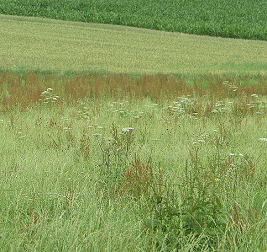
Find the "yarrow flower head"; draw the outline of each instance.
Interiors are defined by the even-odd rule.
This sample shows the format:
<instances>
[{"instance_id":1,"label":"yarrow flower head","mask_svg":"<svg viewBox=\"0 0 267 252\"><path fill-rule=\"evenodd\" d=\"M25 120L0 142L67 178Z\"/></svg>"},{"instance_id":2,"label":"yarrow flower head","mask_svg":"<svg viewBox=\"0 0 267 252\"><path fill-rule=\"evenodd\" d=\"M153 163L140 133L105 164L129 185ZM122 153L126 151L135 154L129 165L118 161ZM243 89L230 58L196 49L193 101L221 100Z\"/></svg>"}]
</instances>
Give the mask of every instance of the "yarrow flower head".
<instances>
[{"instance_id":1,"label":"yarrow flower head","mask_svg":"<svg viewBox=\"0 0 267 252\"><path fill-rule=\"evenodd\" d=\"M122 132L125 133L129 132L135 129L131 127L127 127L129 128L122 128Z\"/></svg>"},{"instance_id":2,"label":"yarrow flower head","mask_svg":"<svg viewBox=\"0 0 267 252\"><path fill-rule=\"evenodd\" d=\"M41 96L46 96L51 94L49 93L53 91L53 89L52 88L48 88L46 91L42 92Z\"/></svg>"},{"instance_id":3,"label":"yarrow flower head","mask_svg":"<svg viewBox=\"0 0 267 252\"><path fill-rule=\"evenodd\" d=\"M42 92L41 96L46 96L50 94L48 91L43 91L45 92Z\"/></svg>"},{"instance_id":4,"label":"yarrow flower head","mask_svg":"<svg viewBox=\"0 0 267 252\"><path fill-rule=\"evenodd\" d=\"M92 134L94 136L99 137L97 136L102 136L102 134L98 133Z\"/></svg>"},{"instance_id":5,"label":"yarrow flower head","mask_svg":"<svg viewBox=\"0 0 267 252\"><path fill-rule=\"evenodd\" d=\"M241 153L237 154L231 153L228 155L233 156L239 156L243 157L244 155Z\"/></svg>"},{"instance_id":6,"label":"yarrow flower head","mask_svg":"<svg viewBox=\"0 0 267 252\"><path fill-rule=\"evenodd\" d=\"M58 101L59 97L58 95L54 95L53 93L53 89L51 88L47 88L47 90L41 93L41 95L42 99L39 100L42 100L43 98L43 102L46 103L53 102L51 103L56 103Z\"/></svg>"}]
</instances>

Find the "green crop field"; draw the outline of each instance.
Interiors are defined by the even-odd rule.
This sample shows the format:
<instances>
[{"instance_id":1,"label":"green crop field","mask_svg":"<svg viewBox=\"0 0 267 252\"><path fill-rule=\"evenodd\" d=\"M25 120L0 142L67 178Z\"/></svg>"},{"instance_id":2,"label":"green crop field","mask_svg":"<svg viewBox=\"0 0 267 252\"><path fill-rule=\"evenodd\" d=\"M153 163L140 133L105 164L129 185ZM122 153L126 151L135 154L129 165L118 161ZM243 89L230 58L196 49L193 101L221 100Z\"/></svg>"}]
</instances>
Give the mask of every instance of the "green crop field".
<instances>
[{"instance_id":1,"label":"green crop field","mask_svg":"<svg viewBox=\"0 0 267 252\"><path fill-rule=\"evenodd\" d=\"M265 0L201 0L191 0L187 1L183 0L152 0L148 1L142 0L121 0L117 1L111 0L56 0L52 1L46 0L0 0L0 13L4 14L28 16L37 16L64 20L111 24L132 26L151 29L171 31L203 35L207 35L238 38L263 40L267 40L267 4Z\"/></svg>"},{"instance_id":2,"label":"green crop field","mask_svg":"<svg viewBox=\"0 0 267 252\"><path fill-rule=\"evenodd\" d=\"M266 164L267 136L267 45L266 38L266 5L265 1L104 1L67 0L47 1L8 1L0 0L0 54L0 251L183 251L267 251L267 175ZM173 31L185 32L193 35Z\"/></svg>"}]
</instances>

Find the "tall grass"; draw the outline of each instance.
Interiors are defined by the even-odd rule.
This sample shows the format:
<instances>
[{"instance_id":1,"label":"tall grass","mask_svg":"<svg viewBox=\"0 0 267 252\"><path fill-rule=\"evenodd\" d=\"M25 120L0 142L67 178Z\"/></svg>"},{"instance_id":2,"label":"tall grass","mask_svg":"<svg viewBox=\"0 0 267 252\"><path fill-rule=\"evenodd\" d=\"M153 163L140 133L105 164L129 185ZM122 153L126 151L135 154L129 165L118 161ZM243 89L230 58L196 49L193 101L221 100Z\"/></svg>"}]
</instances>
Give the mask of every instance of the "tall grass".
<instances>
[{"instance_id":1,"label":"tall grass","mask_svg":"<svg viewBox=\"0 0 267 252\"><path fill-rule=\"evenodd\" d=\"M244 103L250 101L245 97L251 94L266 95L266 76L242 76L234 75L230 76L218 75L207 75L191 77L160 75L140 75L138 76L118 74L99 74L93 73L89 74L71 75L63 77L59 77L56 75L50 75L31 73L18 74L3 72L0 76L0 87L1 95L0 97L1 111L7 111L14 108L24 110L33 105L42 103L44 98L48 102L56 102L62 105L64 96L64 104L77 104L81 100L86 98L93 101L97 99L104 100L111 98L117 100L129 99L130 100L149 98L155 102L161 102L185 95L207 97L211 105L207 112L211 112L216 103L216 100L222 100L228 98L235 98L244 99ZM42 94L48 87L53 89L53 95L49 92ZM244 105L244 112L247 113L251 110ZM206 104L199 103L199 106L205 106Z\"/></svg>"},{"instance_id":2,"label":"tall grass","mask_svg":"<svg viewBox=\"0 0 267 252\"><path fill-rule=\"evenodd\" d=\"M256 1L244 0L241 2L237 0L222 0L210 1L206 0L198 1L184 1L180 0L170 1L160 1L156 0L146 1L128 1L124 0L116 1L109 0L105 1L93 1L82 0L78 1L72 0L65 1L59 0L55 1L41 0L0 0L0 12L4 14L26 16L35 16L66 20L99 23L104 23L139 27L151 29L171 31L195 34L247 39L266 40L267 36L266 24L267 20L265 12L267 7L265 0L254 0Z\"/></svg>"},{"instance_id":3,"label":"tall grass","mask_svg":"<svg viewBox=\"0 0 267 252\"><path fill-rule=\"evenodd\" d=\"M262 77L252 81L246 78L209 76L196 78L194 83L187 83L181 78L173 78L166 76L143 76L135 79L120 75L98 76L83 76L63 78L27 74L20 76L5 73L0 76L1 98L0 131L1 146L0 150L1 224L1 248L5 251L126 251L266 251L266 245L266 143L267 139L264 125L266 118L266 79ZM18 97L17 88L22 92Z\"/></svg>"}]
</instances>

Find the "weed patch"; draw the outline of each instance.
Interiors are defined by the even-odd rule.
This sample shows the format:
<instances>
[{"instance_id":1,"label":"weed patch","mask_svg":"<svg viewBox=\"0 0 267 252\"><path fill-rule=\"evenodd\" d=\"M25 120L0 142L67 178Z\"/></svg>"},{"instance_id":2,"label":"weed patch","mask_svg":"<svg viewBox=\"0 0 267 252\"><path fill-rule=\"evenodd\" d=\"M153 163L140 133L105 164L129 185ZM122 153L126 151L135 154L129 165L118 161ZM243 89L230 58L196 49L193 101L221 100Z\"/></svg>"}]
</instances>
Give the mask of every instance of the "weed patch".
<instances>
[{"instance_id":1,"label":"weed patch","mask_svg":"<svg viewBox=\"0 0 267 252\"><path fill-rule=\"evenodd\" d=\"M107 76L87 75L65 78L28 74L19 77L5 72L0 78L1 98L0 132L1 144L0 153L1 207L0 216L2 220L0 244L7 250L25 249L43 251L46 247L59 249L80 250L87 248L101 248L101 250L124 251L126 246L130 251L140 250L169 251L224 251L249 249L247 243L255 250L265 251L266 241L266 170L265 153L267 138L264 126L266 115L265 79L261 77L258 82L249 83L246 78L209 76L196 78L194 82L188 83L183 79L163 75L132 78L128 76L112 75ZM23 99L10 97L17 94L15 88L23 91ZM31 86L34 94L28 91L27 86ZM3 243L4 239L13 241Z\"/></svg>"}]
</instances>

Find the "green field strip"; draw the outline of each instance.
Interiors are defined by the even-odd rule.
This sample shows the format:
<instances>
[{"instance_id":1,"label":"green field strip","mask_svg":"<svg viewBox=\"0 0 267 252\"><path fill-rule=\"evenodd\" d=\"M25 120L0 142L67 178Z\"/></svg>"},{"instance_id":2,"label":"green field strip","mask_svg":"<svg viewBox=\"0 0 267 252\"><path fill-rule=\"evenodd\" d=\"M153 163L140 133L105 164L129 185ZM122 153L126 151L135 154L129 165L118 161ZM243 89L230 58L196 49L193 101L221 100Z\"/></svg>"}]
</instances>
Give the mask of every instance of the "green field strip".
<instances>
[{"instance_id":1,"label":"green field strip","mask_svg":"<svg viewBox=\"0 0 267 252\"><path fill-rule=\"evenodd\" d=\"M10 71L49 71L60 72L105 71L117 73L132 73L141 74L145 73L184 74L228 73L267 74L267 42L219 38L149 30L129 27L99 24L88 24L76 22L59 21L39 18L31 18L0 15L0 69Z\"/></svg>"}]
</instances>

